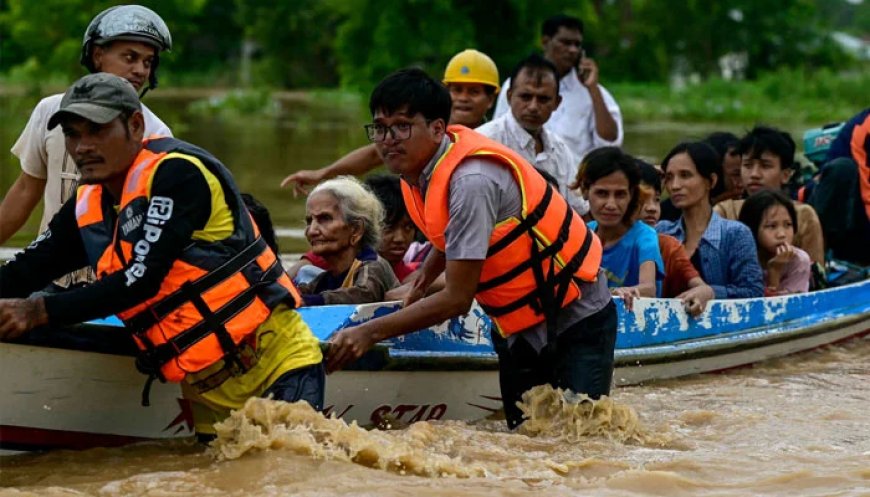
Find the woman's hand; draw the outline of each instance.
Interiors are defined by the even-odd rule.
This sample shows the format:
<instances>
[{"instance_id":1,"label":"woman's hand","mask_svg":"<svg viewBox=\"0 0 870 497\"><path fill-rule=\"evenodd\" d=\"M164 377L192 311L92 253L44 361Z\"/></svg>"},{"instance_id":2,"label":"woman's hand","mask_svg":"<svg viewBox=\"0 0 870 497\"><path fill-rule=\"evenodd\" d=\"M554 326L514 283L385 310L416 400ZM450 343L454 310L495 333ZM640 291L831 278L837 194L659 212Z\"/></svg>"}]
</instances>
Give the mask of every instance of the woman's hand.
<instances>
[{"instance_id":1,"label":"woman's hand","mask_svg":"<svg viewBox=\"0 0 870 497\"><path fill-rule=\"evenodd\" d=\"M706 308L707 303L716 296L712 288L705 284L691 288L677 296L682 302L687 313L693 316L699 316Z\"/></svg>"},{"instance_id":2,"label":"woman's hand","mask_svg":"<svg viewBox=\"0 0 870 497\"><path fill-rule=\"evenodd\" d=\"M791 244L785 243L776 247L776 254L767 262L767 270L768 270L766 286L772 289L778 289L781 281L782 275L790 261L795 255L794 248Z\"/></svg>"}]
</instances>

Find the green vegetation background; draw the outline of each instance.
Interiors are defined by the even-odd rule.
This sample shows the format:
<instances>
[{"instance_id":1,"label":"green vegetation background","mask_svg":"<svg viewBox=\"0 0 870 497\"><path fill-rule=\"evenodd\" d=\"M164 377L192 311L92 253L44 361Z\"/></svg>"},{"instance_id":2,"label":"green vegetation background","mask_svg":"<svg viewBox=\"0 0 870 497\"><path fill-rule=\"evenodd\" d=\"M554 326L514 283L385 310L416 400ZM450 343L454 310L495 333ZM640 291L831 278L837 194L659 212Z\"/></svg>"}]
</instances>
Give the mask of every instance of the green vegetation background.
<instances>
[{"instance_id":1,"label":"green vegetation background","mask_svg":"<svg viewBox=\"0 0 870 497\"><path fill-rule=\"evenodd\" d=\"M864 99L870 76L863 63L838 50L829 35L835 29L859 35L870 26L870 7L841 0L599 0L582 2L558 0L304 0L265 2L258 0L140 0L163 16L173 33L173 51L162 58L160 72L162 87L256 88L260 90L337 88L364 95L384 74L412 64L439 75L452 54L471 46L491 55L505 78L516 60L539 47L541 20L560 11L581 17L586 24L586 51L600 63L602 80L617 97L628 120L661 119L745 120L786 118L805 122L850 115ZM0 83L43 93L46 85L62 88L84 72L78 63L83 31L94 14L120 2L101 0L0 0ZM731 53L744 53L748 63L741 82L720 80L718 57ZM242 63L243 46L251 50L250 64ZM242 98L244 110L259 111L259 107ZM677 73L687 84L673 85Z\"/></svg>"}]
</instances>

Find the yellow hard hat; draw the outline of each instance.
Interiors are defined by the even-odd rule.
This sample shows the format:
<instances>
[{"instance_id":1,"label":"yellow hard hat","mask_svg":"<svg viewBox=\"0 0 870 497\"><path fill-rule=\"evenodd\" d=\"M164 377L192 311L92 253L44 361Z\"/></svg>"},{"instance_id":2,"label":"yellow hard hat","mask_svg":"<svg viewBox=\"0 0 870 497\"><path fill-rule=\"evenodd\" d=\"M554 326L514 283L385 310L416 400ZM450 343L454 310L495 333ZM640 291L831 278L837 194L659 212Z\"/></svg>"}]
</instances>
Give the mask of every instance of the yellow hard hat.
<instances>
[{"instance_id":1,"label":"yellow hard hat","mask_svg":"<svg viewBox=\"0 0 870 497\"><path fill-rule=\"evenodd\" d=\"M479 51L472 49L466 49L453 57L446 66L443 79L443 84L456 83L477 83L491 86L495 88L496 94L500 88L498 71L496 65L490 57Z\"/></svg>"}]
</instances>

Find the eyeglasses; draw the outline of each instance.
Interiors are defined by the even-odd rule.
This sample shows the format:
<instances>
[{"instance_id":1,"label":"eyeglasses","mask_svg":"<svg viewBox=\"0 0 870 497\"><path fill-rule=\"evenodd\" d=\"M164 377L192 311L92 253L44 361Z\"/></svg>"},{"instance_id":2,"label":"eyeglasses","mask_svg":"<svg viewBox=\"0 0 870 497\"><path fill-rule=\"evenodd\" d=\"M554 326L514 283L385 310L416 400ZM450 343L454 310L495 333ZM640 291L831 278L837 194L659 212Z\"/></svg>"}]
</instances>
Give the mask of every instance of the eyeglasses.
<instances>
[{"instance_id":1,"label":"eyeglasses","mask_svg":"<svg viewBox=\"0 0 870 497\"><path fill-rule=\"evenodd\" d=\"M415 123L403 123L394 124L389 126L375 123L364 125L368 140L376 143L386 141L388 131L390 136L394 141L403 141L409 139L411 135L411 131ZM428 119L424 121L427 125L433 121Z\"/></svg>"}]
</instances>

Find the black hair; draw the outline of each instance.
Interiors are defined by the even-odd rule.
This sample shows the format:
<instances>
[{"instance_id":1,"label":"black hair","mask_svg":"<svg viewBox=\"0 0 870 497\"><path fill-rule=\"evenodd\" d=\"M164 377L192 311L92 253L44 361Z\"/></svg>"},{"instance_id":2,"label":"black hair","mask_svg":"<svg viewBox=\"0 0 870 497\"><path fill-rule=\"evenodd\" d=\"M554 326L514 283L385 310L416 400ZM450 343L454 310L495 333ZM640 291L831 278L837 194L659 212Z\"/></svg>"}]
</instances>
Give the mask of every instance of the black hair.
<instances>
[{"instance_id":1,"label":"black hair","mask_svg":"<svg viewBox=\"0 0 870 497\"><path fill-rule=\"evenodd\" d=\"M576 30L583 34L584 30L583 22L578 18L561 14L546 19L542 24L542 36L554 37L560 28L563 27L570 30Z\"/></svg>"},{"instance_id":2,"label":"black hair","mask_svg":"<svg viewBox=\"0 0 870 497\"><path fill-rule=\"evenodd\" d=\"M639 202L639 193L638 189L641 178L640 170L634 157L625 153L618 147L609 146L596 149L588 153L583 160L578 181L585 191L593 184L600 179L616 172L622 172L628 180L631 199L624 215L623 222L631 221L638 210Z\"/></svg>"},{"instance_id":3,"label":"black hair","mask_svg":"<svg viewBox=\"0 0 870 497\"><path fill-rule=\"evenodd\" d=\"M763 189L747 197L741 208L738 218L740 222L749 227L756 240L757 248L761 248L758 244L758 232L764 217L764 213L771 207L778 205L785 207L791 220L795 233L797 232L797 217L794 203L785 194L780 191L767 189Z\"/></svg>"},{"instance_id":4,"label":"black hair","mask_svg":"<svg viewBox=\"0 0 870 497\"><path fill-rule=\"evenodd\" d=\"M412 116L420 112L428 120L442 119L446 124L449 120L451 111L451 100L449 92L444 85L416 67L397 71L387 76L376 86L371 95L369 103L369 108L372 116L379 110L391 115L407 105L407 113Z\"/></svg>"},{"instance_id":5,"label":"black hair","mask_svg":"<svg viewBox=\"0 0 870 497\"><path fill-rule=\"evenodd\" d=\"M556 95L559 95L560 77L558 70L554 64L538 53L533 53L520 61L515 67L510 78L511 88L522 70L528 70L530 74L538 76L538 84L540 84L542 76L548 72L552 73L554 79L556 91Z\"/></svg>"},{"instance_id":6,"label":"black hair","mask_svg":"<svg viewBox=\"0 0 870 497\"><path fill-rule=\"evenodd\" d=\"M712 182L714 173L716 176L716 180L709 193L711 199L724 191L723 173L722 162L715 149L709 144L705 142L682 142L675 146L666 156L662 161L662 169L666 172L670 160L675 156L683 153L687 153L694 164L696 169L701 176Z\"/></svg>"},{"instance_id":7,"label":"black hair","mask_svg":"<svg viewBox=\"0 0 870 497\"><path fill-rule=\"evenodd\" d=\"M397 175L379 174L367 177L364 182L365 184L380 201L384 208L385 216L384 224L387 228L391 228L397 225L408 214L401 191L400 180Z\"/></svg>"},{"instance_id":8,"label":"black hair","mask_svg":"<svg viewBox=\"0 0 870 497\"><path fill-rule=\"evenodd\" d=\"M719 131L721 132L714 132L709 135L703 140L714 148L723 162L728 153L729 149L736 149L740 139L732 133Z\"/></svg>"},{"instance_id":9,"label":"black hair","mask_svg":"<svg viewBox=\"0 0 870 497\"><path fill-rule=\"evenodd\" d=\"M790 134L775 128L762 125L757 125L740 140L737 146L736 151L742 155L748 155L753 159L758 159L765 152L769 152L779 157L782 169L784 170L796 168L794 157L796 147L795 143Z\"/></svg>"},{"instance_id":10,"label":"black hair","mask_svg":"<svg viewBox=\"0 0 870 497\"><path fill-rule=\"evenodd\" d=\"M270 214L266 207L249 193L240 193L245 206L252 217L258 228L263 239L276 255L276 257L279 253L279 247Z\"/></svg>"},{"instance_id":11,"label":"black hair","mask_svg":"<svg viewBox=\"0 0 870 497\"><path fill-rule=\"evenodd\" d=\"M641 159L637 158L636 157L635 162L638 167L640 174L640 183L648 185L654 189L656 193L661 193L662 189L661 172L653 165Z\"/></svg>"}]
</instances>

